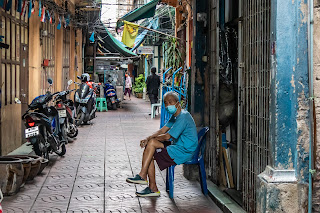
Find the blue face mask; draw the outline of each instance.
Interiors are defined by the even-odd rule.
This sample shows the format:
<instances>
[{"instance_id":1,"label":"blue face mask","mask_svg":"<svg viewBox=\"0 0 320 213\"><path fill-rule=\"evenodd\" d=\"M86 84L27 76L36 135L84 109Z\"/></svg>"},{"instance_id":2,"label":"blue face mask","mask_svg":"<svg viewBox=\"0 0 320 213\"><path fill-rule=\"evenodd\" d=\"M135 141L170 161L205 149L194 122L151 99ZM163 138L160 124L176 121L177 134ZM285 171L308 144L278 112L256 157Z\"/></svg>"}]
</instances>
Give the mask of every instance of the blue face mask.
<instances>
[{"instance_id":1,"label":"blue face mask","mask_svg":"<svg viewBox=\"0 0 320 213\"><path fill-rule=\"evenodd\" d=\"M170 105L165 108L168 113L171 114L175 114L177 110L176 106L174 105Z\"/></svg>"}]
</instances>

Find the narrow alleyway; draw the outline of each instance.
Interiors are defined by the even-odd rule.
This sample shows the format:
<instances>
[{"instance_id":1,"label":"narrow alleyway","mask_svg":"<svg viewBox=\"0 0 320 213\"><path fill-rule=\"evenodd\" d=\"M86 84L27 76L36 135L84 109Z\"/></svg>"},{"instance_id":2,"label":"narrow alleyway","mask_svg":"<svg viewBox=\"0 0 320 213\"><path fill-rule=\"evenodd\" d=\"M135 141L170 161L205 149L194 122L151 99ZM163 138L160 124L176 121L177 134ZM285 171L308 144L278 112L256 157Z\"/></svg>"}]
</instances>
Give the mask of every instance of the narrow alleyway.
<instances>
[{"instance_id":1,"label":"narrow alleyway","mask_svg":"<svg viewBox=\"0 0 320 213\"><path fill-rule=\"evenodd\" d=\"M43 171L42 175L36 177L33 182L29 182L17 195L5 198L2 204L5 212L91 212L200 212L221 212L215 204L201 193L200 183L187 181L182 175L182 166L176 166L174 199L171 200L165 190L165 171L161 172L157 167L157 182L162 195L158 198L138 198L135 194L136 190L142 190L142 186L129 184L124 181L129 176L135 175L140 170L142 150L139 146L139 141L159 128L159 118L151 120L148 114L150 107L148 102L135 98L131 101L125 101L121 110L99 113L91 125L80 127L77 140L67 145L67 153L63 158L52 155L50 165Z\"/></svg>"}]
</instances>

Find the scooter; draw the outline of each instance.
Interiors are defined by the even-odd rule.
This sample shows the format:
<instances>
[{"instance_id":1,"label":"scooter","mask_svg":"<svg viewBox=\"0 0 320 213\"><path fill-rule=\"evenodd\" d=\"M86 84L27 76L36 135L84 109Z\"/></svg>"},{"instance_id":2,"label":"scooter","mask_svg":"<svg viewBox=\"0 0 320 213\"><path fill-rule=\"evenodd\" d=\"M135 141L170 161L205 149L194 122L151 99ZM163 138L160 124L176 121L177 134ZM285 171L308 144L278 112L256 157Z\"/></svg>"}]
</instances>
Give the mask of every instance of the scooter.
<instances>
[{"instance_id":1,"label":"scooter","mask_svg":"<svg viewBox=\"0 0 320 213\"><path fill-rule=\"evenodd\" d=\"M56 108L52 106L48 106L48 104L57 93L52 94L48 91L45 95L41 95L35 98L28 107L27 112L21 118L25 121L26 130L25 131L25 137L30 144L32 145L34 150L37 155L49 159L49 153L54 152L60 156L62 156L66 153L65 140L62 135L62 132L60 128L58 112ZM50 88L53 82L52 79L48 79L49 87Z\"/></svg>"},{"instance_id":2,"label":"scooter","mask_svg":"<svg viewBox=\"0 0 320 213\"><path fill-rule=\"evenodd\" d=\"M116 91L113 85L107 82L104 87L104 93L107 103L107 105L108 109L112 109L115 110L118 108L119 108L119 100L117 98Z\"/></svg>"},{"instance_id":3,"label":"scooter","mask_svg":"<svg viewBox=\"0 0 320 213\"><path fill-rule=\"evenodd\" d=\"M55 98L56 105L55 105L58 111L59 117L59 122L63 137L66 139L71 138L75 138L78 134L78 130L76 124L75 126L74 118L75 114L74 110L73 101L67 98L67 94L68 96L69 94L76 89L72 90L68 90L60 92ZM69 88L69 87L73 82L74 81L70 80L69 79L67 89Z\"/></svg>"},{"instance_id":4,"label":"scooter","mask_svg":"<svg viewBox=\"0 0 320 213\"><path fill-rule=\"evenodd\" d=\"M82 124L82 122L86 124L86 123L94 118L95 118L95 113L97 109L96 106L96 95L93 89L91 89L86 80L82 80L81 84L76 82L73 82L81 87L75 92L75 96L74 101L75 99L76 115L76 125L78 126ZM79 77L78 75L78 79L81 79L80 75Z\"/></svg>"}]
</instances>

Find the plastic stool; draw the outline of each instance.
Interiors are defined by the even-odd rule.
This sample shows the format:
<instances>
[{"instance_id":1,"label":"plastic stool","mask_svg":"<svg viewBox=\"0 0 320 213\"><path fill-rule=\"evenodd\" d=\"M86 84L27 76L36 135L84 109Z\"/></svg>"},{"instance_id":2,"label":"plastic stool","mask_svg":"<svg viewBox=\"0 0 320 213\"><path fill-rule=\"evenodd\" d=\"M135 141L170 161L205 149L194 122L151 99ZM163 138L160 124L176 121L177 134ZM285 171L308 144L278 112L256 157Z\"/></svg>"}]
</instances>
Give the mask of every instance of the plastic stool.
<instances>
[{"instance_id":1,"label":"plastic stool","mask_svg":"<svg viewBox=\"0 0 320 213\"><path fill-rule=\"evenodd\" d=\"M155 116L155 107L158 107L158 114L159 112L159 106L160 108L162 104L160 103L155 103L157 104L152 104L151 107L151 118L154 118Z\"/></svg>"},{"instance_id":2,"label":"plastic stool","mask_svg":"<svg viewBox=\"0 0 320 213\"><path fill-rule=\"evenodd\" d=\"M101 112L104 111L108 111L107 107L107 103L106 98L102 98L98 97L97 99L96 97L96 101L97 111Z\"/></svg>"}]
</instances>

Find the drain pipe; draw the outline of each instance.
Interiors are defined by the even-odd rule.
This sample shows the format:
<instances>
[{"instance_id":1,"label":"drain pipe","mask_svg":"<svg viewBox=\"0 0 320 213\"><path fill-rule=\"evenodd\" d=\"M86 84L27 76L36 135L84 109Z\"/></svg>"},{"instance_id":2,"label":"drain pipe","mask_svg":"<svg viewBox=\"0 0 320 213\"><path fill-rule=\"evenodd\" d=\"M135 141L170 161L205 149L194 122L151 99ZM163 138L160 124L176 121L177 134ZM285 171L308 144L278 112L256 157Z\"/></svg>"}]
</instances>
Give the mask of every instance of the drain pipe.
<instances>
[{"instance_id":1,"label":"drain pipe","mask_svg":"<svg viewBox=\"0 0 320 213\"><path fill-rule=\"evenodd\" d=\"M313 152L314 130L314 111L313 107L314 103L313 90L313 22L314 24L313 15L313 0L308 0L309 9L308 24L308 54L309 86L309 93L310 121L310 131L309 152L309 180L308 201L308 212L311 213L312 211L312 175L314 171L313 168Z\"/></svg>"}]
</instances>

